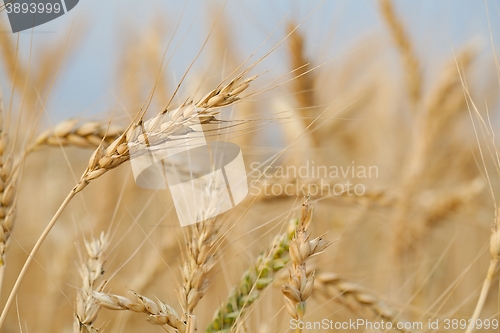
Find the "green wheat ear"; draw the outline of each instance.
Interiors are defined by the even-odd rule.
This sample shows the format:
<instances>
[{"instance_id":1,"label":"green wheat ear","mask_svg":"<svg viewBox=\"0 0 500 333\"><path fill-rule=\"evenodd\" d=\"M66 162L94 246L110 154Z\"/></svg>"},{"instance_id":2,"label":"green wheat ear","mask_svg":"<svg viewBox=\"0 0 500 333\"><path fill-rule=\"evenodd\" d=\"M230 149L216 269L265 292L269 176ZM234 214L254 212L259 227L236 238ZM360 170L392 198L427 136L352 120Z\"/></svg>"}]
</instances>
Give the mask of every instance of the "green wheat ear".
<instances>
[{"instance_id":1,"label":"green wheat ear","mask_svg":"<svg viewBox=\"0 0 500 333\"><path fill-rule=\"evenodd\" d=\"M289 260L289 242L292 238L299 221L298 219L292 219L289 224L288 231L275 237L272 242L270 248L260 254L250 268L245 271L239 283L231 291L225 303L219 309L216 313L212 322L206 330L207 333L221 332L222 333L229 332L231 328L235 323L237 319L243 315L245 309L251 305L261 294L263 290L273 282L275 273L284 268Z\"/></svg>"}]
</instances>

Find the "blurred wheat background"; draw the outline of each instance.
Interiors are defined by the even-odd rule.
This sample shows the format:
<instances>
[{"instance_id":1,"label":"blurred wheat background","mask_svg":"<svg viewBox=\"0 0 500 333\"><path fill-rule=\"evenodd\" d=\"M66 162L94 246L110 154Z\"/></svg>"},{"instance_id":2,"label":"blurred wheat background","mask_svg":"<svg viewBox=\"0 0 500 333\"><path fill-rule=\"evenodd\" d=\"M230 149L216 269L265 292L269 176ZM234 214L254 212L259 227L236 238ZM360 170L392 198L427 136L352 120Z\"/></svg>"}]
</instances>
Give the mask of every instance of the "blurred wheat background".
<instances>
[{"instance_id":1,"label":"blurred wheat background","mask_svg":"<svg viewBox=\"0 0 500 333\"><path fill-rule=\"evenodd\" d=\"M241 95L248 95L215 116L232 127L223 133L225 140L239 144L245 160L251 194L238 207L218 217L212 230L211 224L180 228L169 190L145 190L136 185L128 162L93 180L85 189L75 195L44 242L22 283L1 332L176 332L172 325L152 325L158 299L176 309L181 332L193 329L181 322L196 316L197 331L217 332L212 319L233 289L240 294L225 315L224 332L290 332L294 294L281 286L290 282L290 267L293 272L307 271L303 277L315 278L313 291L298 303L308 302L303 319L312 322L326 319L339 323L362 318L376 322L424 323L419 327L399 331L445 332L445 319L470 320L476 308L479 319L491 321L499 318L499 283L496 271L500 255L496 218L500 191L500 164L496 147L500 121L498 105L500 69L497 55L500 20L497 1L152 1L147 7L129 1L101 3L83 0L71 13L32 31L13 35L8 30L6 13L1 13L0 78L3 99L0 168L2 277L0 304L4 304L30 250L66 196L88 170L92 152L119 140L133 119L147 105L146 120L162 111L182 81L169 110L180 107L189 97L197 101L229 75L229 81L256 61L257 64L244 78L259 75ZM131 290L155 302L138 311L114 311L99 306L94 296L105 304L105 295L123 295L138 304L150 304L129 292ZM303 243L321 237L333 243L316 256L312 244L302 263L288 247L311 233ZM191 308L186 274L203 271L199 291L204 296ZM76 304L88 297L98 316L85 323ZM323 166L329 170L355 170L337 176L311 174ZM191 264L194 248L211 254L207 260ZM395 331L380 329L339 329L348 332ZM300 219L295 240L289 220ZM428 328L427 322L439 320L438 329ZM301 208L303 197L310 194L310 202ZM498 328L476 329L481 332L500 331ZM477 305L483 287L484 305ZM357 173L372 168L369 176Z\"/></svg>"}]
</instances>

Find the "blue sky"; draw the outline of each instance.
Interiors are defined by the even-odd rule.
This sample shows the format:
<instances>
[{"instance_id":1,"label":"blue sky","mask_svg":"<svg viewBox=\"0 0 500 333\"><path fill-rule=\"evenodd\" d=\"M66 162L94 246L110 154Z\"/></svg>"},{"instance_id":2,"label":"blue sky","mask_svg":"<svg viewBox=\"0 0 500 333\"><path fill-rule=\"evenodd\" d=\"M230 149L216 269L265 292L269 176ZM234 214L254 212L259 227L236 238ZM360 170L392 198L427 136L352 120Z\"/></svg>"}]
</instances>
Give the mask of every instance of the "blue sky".
<instances>
[{"instance_id":1,"label":"blue sky","mask_svg":"<svg viewBox=\"0 0 500 333\"><path fill-rule=\"evenodd\" d=\"M380 19L376 1L372 0L339 1L329 0L322 1L248 0L207 0L203 1L151 0L141 2L128 0L80 0L80 4L67 14L51 22L19 35L20 49L23 59L28 59L31 44L34 58L38 51L50 46L53 41L67 38L71 27L85 24L86 32L79 46L69 59L61 74L47 107L54 121L74 115L104 112L116 104L116 71L120 58L124 41L132 31L136 36L146 35L150 22L156 18L164 17L167 28L173 30L183 13L180 26L173 43L181 42L181 47L174 55L168 74L177 77L181 76L199 49L210 26L208 15L215 15L210 9L225 4L223 14L231 29L230 33L234 46L242 56L250 55L276 27L277 29L268 44L267 50L284 36L284 30L280 22L287 16L299 21L310 15L301 27L309 37L307 47L311 56L321 61L347 53L362 39L385 34L385 27ZM397 8L418 48L419 55L424 58L449 55L451 47L457 48L472 39L488 48L489 34L485 1L429 0L415 1L405 0L395 2ZM494 33L500 32L499 1L488 1L492 29ZM270 68L278 68L283 65L283 60L278 55L265 64ZM5 24L7 17L4 11L0 16L5 34L9 32ZM5 79L0 78L4 92L9 88ZM198 66L206 66L202 59ZM187 31L186 39L181 40Z\"/></svg>"}]
</instances>

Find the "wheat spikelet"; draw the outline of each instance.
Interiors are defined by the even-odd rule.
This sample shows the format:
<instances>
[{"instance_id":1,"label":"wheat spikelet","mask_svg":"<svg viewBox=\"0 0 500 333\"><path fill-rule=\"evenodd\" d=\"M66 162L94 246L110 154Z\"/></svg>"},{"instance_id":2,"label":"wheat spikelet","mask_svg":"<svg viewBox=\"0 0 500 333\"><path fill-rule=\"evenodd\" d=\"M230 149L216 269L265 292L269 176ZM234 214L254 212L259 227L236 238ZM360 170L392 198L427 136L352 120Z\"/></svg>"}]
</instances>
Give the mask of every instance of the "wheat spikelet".
<instances>
[{"instance_id":1,"label":"wheat spikelet","mask_svg":"<svg viewBox=\"0 0 500 333\"><path fill-rule=\"evenodd\" d=\"M492 227L490 238L490 253L491 257L485 280L484 280L482 288L475 308L467 327L466 333L470 333L475 332L476 328L475 324L479 317L482 311L491 286L492 281L497 270L499 265L500 259L500 209L497 210L495 218L496 218L495 222Z\"/></svg>"},{"instance_id":2,"label":"wheat spikelet","mask_svg":"<svg viewBox=\"0 0 500 333\"><path fill-rule=\"evenodd\" d=\"M309 196L303 200L302 207L302 213L297 226L295 234L289 245L289 250L292 266L289 272L289 279L288 283L284 284L281 289L284 295L285 307L289 314L295 319L299 321L303 319L306 309L306 301L313 291L315 272L313 271L308 275L306 269L306 262L309 258L322 252L328 245L330 244L321 237L310 240L310 236L309 227L312 220L312 207L309 201ZM297 328L297 332L301 332L301 328Z\"/></svg>"},{"instance_id":3,"label":"wheat spikelet","mask_svg":"<svg viewBox=\"0 0 500 333\"><path fill-rule=\"evenodd\" d=\"M318 295L322 295L329 298L333 298L344 306L355 313L366 313L366 309L370 315L383 319L392 323L395 329L398 322L401 322L397 312L390 307L384 302L375 296L365 291L354 283L341 278L336 273L324 272L316 275L314 287ZM411 331L404 329L399 330L403 333L411 333Z\"/></svg>"},{"instance_id":4,"label":"wheat spikelet","mask_svg":"<svg viewBox=\"0 0 500 333\"><path fill-rule=\"evenodd\" d=\"M121 135L106 148L101 145L96 149L91 157L88 165L78 184L74 187L73 192L77 193L84 189L91 181L101 176L108 171L117 167L130 159L129 150L129 145L140 145L147 142L149 146L154 146L168 140L170 135L197 123L210 123L218 112L218 109L232 104L240 100L240 94L249 87L250 82L254 80L256 76L245 79L243 79L244 72L225 85L221 85L206 95L202 99L195 103L191 100L186 101L178 108L167 113L167 109L143 124L142 118L136 123L129 125L125 133ZM144 129L145 133L138 135L137 129Z\"/></svg>"},{"instance_id":5,"label":"wheat spikelet","mask_svg":"<svg viewBox=\"0 0 500 333\"><path fill-rule=\"evenodd\" d=\"M183 283L179 292L179 297L180 303L186 315L191 315L199 301L205 293L208 286L207 274L215 264L213 253L214 247L220 239L218 236L219 227L216 223L216 219L209 219L188 227L187 251L185 260L181 267L181 272L183 279Z\"/></svg>"},{"instance_id":6,"label":"wheat spikelet","mask_svg":"<svg viewBox=\"0 0 500 333\"><path fill-rule=\"evenodd\" d=\"M17 181L19 169L13 169L13 158L12 153L7 152L8 140L8 134L6 128L4 128L3 111L3 102L0 95L0 221L1 225L0 232L0 266L5 265L5 254L9 239L14 225L17 188Z\"/></svg>"},{"instance_id":7,"label":"wheat spikelet","mask_svg":"<svg viewBox=\"0 0 500 333\"><path fill-rule=\"evenodd\" d=\"M242 316L246 308L252 304L260 295L264 289L273 283L275 276L289 261L291 256L290 251L290 242L296 233L296 229L302 219L290 220L287 232L277 236L273 239L270 249L260 254L252 265L243 275L239 282L230 293L226 302L220 308L216 314L212 322L206 331L207 333L216 332L225 332L230 330L236 325L236 321ZM318 243L314 248L316 254L318 249L323 249L327 245L324 241L316 239Z\"/></svg>"},{"instance_id":8,"label":"wheat spikelet","mask_svg":"<svg viewBox=\"0 0 500 333\"><path fill-rule=\"evenodd\" d=\"M220 332L225 332L231 329L235 324L237 319L241 317L246 309L256 300L266 287L272 284L275 274L283 268L289 260L289 242L295 231L295 227L299 221L291 220L289 224L288 229L285 233L276 236L271 243L270 248L259 255L249 269L245 271L242 277L229 294L224 304L220 307L206 331L207 333Z\"/></svg>"},{"instance_id":9,"label":"wheat spikelet","mask_svg":"<svg viewBox=\"0 0 500 333\"><path fill-rule=\"evenodd\" d=\"M56 125L53 129L49 129L45 131L36 138L33 144L27 151L33 151L42 147L43 146L52 146L56 147L65 146L74 146L84 148L95 148L101 145L105 147L109 145L125 132L125 129L117 126L111 126L95 121L81 122L76 119L67 119Z\"/></svg>"},{"instance_id":10,"label":"wheat spikelet","mask_svg":"<svg viewBox=\"0 0 500 333\"><path fill-rule=\"evenodd\" d=\"M194 310L205 293L209 285L209 281L207 277L208 273L215 264L215 262L212 251L218 240L217 236L218 228L215 223L215 219L211 219L199 223L191 227L190 234L187 245L187 258L181 266L181 272L183 280L182 286L178 292L178 297L184 313L182 319L186 324L186 331L190 332L192 327L196 327L196 318L194 315Z\"/></svg>"},{"instance_id":11,"label":"wheat spikelet","mask_svg":"<svg viewBox=\"0 0 500 333\"><path fill-rule=\"evenodd\" d=\"M132 291L130 292L137 297L137 302L134 302L123 296L100 292L92 292L93 297L97 300L102 307L112 310L126 310L138 313L142 313L148 315L148 322L154 325L158 325L162 326L167 325L175 329L180 333L191 332L187 330L187 325L179 316L173 308L167 304L159 300L156 302L136 292Z\"/></svg>"},{"instance_id":12,"label":"wheat spikelet","mask_svg":"<svg viewBox=\"0 0 500 333\"><path fill-rule=\"evenodd\" d=\"M194 312L195 308L208 289L209 283L208 274L215 264L216 255L215 250L221 241L220 228L216 218L207 218L211 213L212 209L218 206L221 190L226 191L226 185L223 178L214 174L205 187L203 208L204 206L205 210L202 214L207 215L198 217L202 222L191 225L185 230L187 240L185 257L181 266L182 284L178 292L179 301L184 313L182 317L187 327L196 327Z\"/></svg>"},{"instance_id":13,"label":"wheat spikelet","mask_svg":"<svg viewBox=\"0 0 500 333\"><path fill-rule=\"evenodd\" d=\"M129 145L142 145L146 143L150 147L167 141L172 133L189 130L190 125L209 123L214 120L219 108L233 104L243 98L239 95L245 91L257 76L244 79L243 77L250 70L245 70L227 84L221 84L195 103L191 100L187 100L178 108L170 112L166 108L156 116L144 123L143 121L144 113L140 113L137 121L129 125L125 133L121 135L105 148L102 144L95 150L90 159L87 167L76 186L71 190L50 221L33 247L20 272L6 302L5 306L0 317L0 329L5 321L8 311L13 303L22 281L34 257L62 213L74 196L81 191L93 180L100 177L105 173L119 166L130 159L129 150ZM140 136L136 130L146 130Z\"/></svg>"},{"instance_id":14,"label":"wheat spikelet","mask_svg":"<svg viewBox=\"0 0 500 333\"><path fill-rule=\"evenodd\" d=\"M97 317L100 308L99 303L93 296L93 291L100 291L106 282L102 279L104 272L104 264L106 260L106 252L109 242L106 234L102 233L99 238L94 238L90 241L85 240L85 246L88 256L88 260L81 265L79 272L83 282L82 288L77 291L74 327L74 333L92 333L100 331L92 325Z\"/></svg>"}]
</instances>

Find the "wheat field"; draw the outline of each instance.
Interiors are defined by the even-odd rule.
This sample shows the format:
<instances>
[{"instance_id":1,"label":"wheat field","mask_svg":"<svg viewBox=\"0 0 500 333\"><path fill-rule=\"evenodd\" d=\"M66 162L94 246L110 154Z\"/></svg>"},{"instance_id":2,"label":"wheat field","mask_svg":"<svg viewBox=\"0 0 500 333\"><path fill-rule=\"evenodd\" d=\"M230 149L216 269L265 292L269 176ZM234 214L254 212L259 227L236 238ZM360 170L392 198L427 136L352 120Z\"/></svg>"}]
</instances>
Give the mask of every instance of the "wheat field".
<instances>
[{"instance_id":1,"label":"wheat field","mask_svg":"<svg viewBox=\"0 0 500 333\"><path fill-rule=\"evenodd\" d=\"M439 2L459 8L453 14L430 12L409 1L383 0L337 4L326 2L275 1L264 5L233 1L164 3L135 30L127 17L134 8L123 8L123 21L115 24L112 59L95 60L109 51L103 41L94 41L92 14L77 7L46 46L44 33L0 33L1 92L0 151L0 270L0 332L330 332L499 332L500 215L497 203L500 192L500 157L498 152L500 68L497 57L498 13L497 2ZM207 142L227 142L240 149L248 194L236 205L237 191L230 195L234 208L216 215L226 192L232 190L227 177L213 177L202 186L202 201L195 203L170 183L149 189L139 183L134 172L135 148L147 145L147 151L196 132L200 128ZM181 176L194 178L196 163L190 160L171 165ZM183 202L199 222L182 227L179 206ZM481 33L454 38L462 32L460 23L467 27L483 26ZM420 26L415 14L435 17L434 26ZM437 24L463 18L470 18L438 31ZM365 10L377 22L374 29L363 23ZM354 12L351 32L342 24ZM90 52L81 45L98 45L103 49Z\"/></svg>"}]
</instances>

